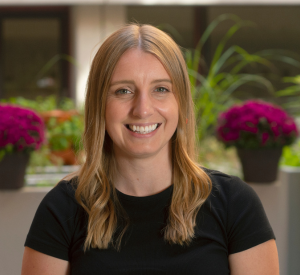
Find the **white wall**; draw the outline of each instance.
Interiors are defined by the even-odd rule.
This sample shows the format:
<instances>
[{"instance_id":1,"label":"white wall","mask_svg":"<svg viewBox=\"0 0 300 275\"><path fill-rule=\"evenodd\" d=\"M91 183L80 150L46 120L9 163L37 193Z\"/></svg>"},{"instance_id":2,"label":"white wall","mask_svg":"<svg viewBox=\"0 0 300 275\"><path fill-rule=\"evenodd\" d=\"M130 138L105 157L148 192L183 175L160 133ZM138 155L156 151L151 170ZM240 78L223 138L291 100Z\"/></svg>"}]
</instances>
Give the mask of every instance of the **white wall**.
<instances>
[{"instance_id":1,"label":"white wall","mask_svg":"<svg viewBox=\"0 0 300 275\"><path fill-rule=\"evenodd\" d=\"M300 217L299 213L300 209L300 202L299 198L300 190L300 168L284 167L279 174L279 178L275 183L267 184L250 184L259 196L262 202L276 237L276 241L278 249L280 268L280 275L300 275Z\"/></svg>"},{"instance_id":2,"label":"white wall","mask_svg":"<svg viewBox=\"0 0 300 275\"><path fill-rule=\"evenodd\" d=\"M75 58L77 62L77 66L72 68L74 69L73 74L74 83L72 88L75 92L75 97L78 107L83 103L85 95L86 84L91 63L93 58L99 47L106 37L126 23L126 10L125 6L88 5L90 6L75 6L71 7L71 16L72 50L72 54Z\"/></svg>"},{"instance_id":3,"label":"white wall","mask_svg":"<svg viewBox=\"0 0 300 275\"><path fill-rule=\"evenodd\" d=\"M288 275L287 270L288 236L288 185L285 180L287 176L285 173L281 173L278 180L274 183L270 184L250 184L256 192L260 198L262 202L270 223L274 231L276 237L276 241L280 262L280 275Z\"/></svg>"},{"instance_id":4,"label":"white wall","mask_svg":"<svg viewBox=\"0 0 300 275\"><path fill-rule=\"evenodd\" d=\"M16 275L21 274L21 267L24 248L24 243L32 221L36 210L39 204L50 188L27 187L17 191L0 191L0 275Z\"/></svg>"}]
</instances>

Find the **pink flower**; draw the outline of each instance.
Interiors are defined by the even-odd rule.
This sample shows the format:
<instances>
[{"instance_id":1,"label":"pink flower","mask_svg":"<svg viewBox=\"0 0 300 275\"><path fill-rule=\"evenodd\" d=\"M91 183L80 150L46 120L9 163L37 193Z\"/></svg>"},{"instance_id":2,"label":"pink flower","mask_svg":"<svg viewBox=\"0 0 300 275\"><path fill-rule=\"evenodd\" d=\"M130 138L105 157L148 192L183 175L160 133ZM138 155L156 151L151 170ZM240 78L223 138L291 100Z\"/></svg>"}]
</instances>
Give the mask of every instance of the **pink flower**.
<instances>
[{"instance_id":1,"label":"pink flower","mask_svg":"<svg viewBox=\"0 0 300 275\"><path fill-rule=\"evenodd\" d=\"M262 145L263 145L267 142L269 138L269 134L265 132L262 134Z\"/></svg>"},{"instance_id":2,"label":"pink flower","mask_svg":"<svg viewBox=\"0 0 300 275\"><path fill-rule=\"evenodd\" d=\"M243 105L235 105L226 111L220 114L218 121L217 132L219 139L229 146L232 145L240 147L249 147L254 148L264 146L270 146L277 147L290 144L298 136L298 130L294 121L283 109L270 103L258 100L246 101Z\"/></svg>"},{"instance_id":3,"label":"pink flower","mask_svg":"<svg viewBox=\"0 0 300 275\"><path fill-rule=\"evenodd\" d=\"M43 120L33 111L28 109L23 108L11 105L0 105L0 148L3 148L9 144L13 145L16 150L22 150L26 148L30 148L34 150L38 149L45 140L45 128Z\"/></svg>"}]
</instances>

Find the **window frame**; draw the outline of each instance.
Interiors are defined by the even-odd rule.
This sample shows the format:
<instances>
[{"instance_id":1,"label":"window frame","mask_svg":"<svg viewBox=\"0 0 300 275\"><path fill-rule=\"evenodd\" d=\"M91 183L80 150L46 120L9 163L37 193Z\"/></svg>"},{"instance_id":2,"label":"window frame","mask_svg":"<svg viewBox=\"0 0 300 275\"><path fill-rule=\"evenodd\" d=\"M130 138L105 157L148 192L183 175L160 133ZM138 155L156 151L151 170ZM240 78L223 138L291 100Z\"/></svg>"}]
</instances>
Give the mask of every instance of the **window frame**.
<instances>
[{"instance_id":1,"label":"window frame","mask_svg":"<svg viewBox=\"0 0 300 275\"><path fill-rule=\"evenodd\" d=\"M60 53L70 55L70 28L69 24L70 12L69 7L65 6L61 6L57 7L54 6L50 7L1 7L0 10L0 99L3 98L4 83L3 78L3 56L4 54L1 45L3 45L4 40L3 33L3 23L5 19L13 18L20 19L26 19L32 18L36 19L41 18L45 19L46 18L58 19L60 27ZM71 78L70 63L64 60L59 61L61 72L61 88L59 92L59 97L72 97L70 81Z\"/></svg>"}]
</instances>

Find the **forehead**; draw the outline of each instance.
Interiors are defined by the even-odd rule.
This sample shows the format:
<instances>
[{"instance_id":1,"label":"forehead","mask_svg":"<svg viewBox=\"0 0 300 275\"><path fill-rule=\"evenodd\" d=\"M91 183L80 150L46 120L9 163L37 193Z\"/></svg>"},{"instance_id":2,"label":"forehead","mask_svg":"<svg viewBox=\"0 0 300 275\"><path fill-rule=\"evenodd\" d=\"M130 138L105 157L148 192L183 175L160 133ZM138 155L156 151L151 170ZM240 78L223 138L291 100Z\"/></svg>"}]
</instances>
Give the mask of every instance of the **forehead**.
<instances>
[{"instance_id":1,"label":"forehead","mask_svg":"<svg viewBox=\"0 0 300 275\"><path fill-rule=\"evenodd\" d=\"M164 78L171 79L168 73L165 69L163 65L158 58L154 55L146 52L138 48L134 48L126 51L120 58L117 63L113 73L111 81L118 81L119 79L128 78L142 77L149 79L160 77L158 78Z\"/></svg>"}]
</instances>

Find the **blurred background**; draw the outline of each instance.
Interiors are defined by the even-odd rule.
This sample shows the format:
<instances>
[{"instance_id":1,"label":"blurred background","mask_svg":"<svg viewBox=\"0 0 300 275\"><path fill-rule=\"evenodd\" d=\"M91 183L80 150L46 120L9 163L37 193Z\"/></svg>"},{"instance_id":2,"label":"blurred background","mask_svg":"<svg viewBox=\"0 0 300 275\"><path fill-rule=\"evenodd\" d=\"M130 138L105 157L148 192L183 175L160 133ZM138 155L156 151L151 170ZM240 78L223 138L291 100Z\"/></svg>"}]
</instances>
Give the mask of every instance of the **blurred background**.
<instances>
[{"instance_id":1,"label":"blurred background","mask_svg":"<svg viewBox=\"0 0 300 275\"><path fill-rule=\"evenodd\" d=\"M30 152L30 158L25 166L24 187L16 189L6 187L0 190L0 275L11 275L20 274L24 241L37 206L46 193L64 176L78 169L85 158L80 140L84 125L83 112L86 83L92 59L102 42L113 32L125 24L133 22L154 25L168 33L180 46L187 62L195 105L198 127L199 161L202 165L244 178L242 165L234 146L226 148L216 133L219 115L235 104L241 104L248 100L261 100L280 107L299 127L300 107L300 0L159 0L0 0L0 105L11 104L32 110L40 116L45 126L45 141L39 150ZM300 140L293 136L293 144L286 144L276 165L276 178L270 182L247 181L260 196L276 235L282 275L300 275L300 217L299 213L300 207ZM15 150L0 145L0 171L9 151Z\"/></svg>"}]
</instances>

